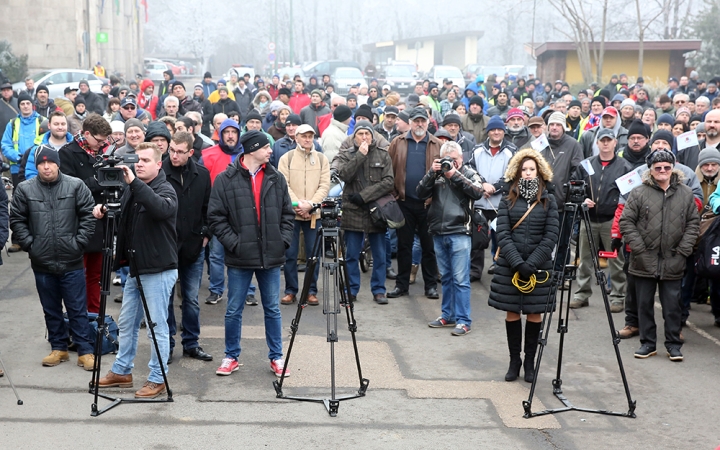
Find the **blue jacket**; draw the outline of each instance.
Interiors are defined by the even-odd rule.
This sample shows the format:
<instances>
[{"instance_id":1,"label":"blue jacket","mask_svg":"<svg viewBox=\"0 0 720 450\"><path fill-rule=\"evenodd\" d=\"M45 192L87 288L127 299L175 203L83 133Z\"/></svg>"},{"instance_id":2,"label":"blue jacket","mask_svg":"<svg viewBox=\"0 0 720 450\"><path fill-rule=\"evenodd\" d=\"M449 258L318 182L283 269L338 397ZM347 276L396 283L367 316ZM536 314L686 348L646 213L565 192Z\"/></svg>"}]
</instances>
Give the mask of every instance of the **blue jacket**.
<instances>
[{"instance_id":1,"label":"blue jacket","mask_svg":"<svg viewBox=\"0 0 720 450\"><path fill-rule=\"evenodd\" d=\"M18 142L17 149L13 141L13 126L15 119L12 120L7 124L1 141L2 153L11 163L11 173L15 174L19 173L19 167L20 151L28 149L32 147L37 136L37 131L39 127L38 120L41 116L37 112L33 111L29 117L18 116L20 119L20 128L18 136Z\"/></svg>"},{"instance_id":2,"label":"blue jacket","mask_svg":"<svg viewBox=\"0 0 720 450\"><path fill-rule=\"evenodd\" d=\"M35 162L35 156L36 148L40 145L49 145L49 138L52 132L48 131L48 132L44 134L41 141L39 145L34 145L30 150L25 168L25 179L28 180L36 177L38 173L37 168ZM73 141L73 137L70 133L66 133L66 142L69 143Z\"/></svg>"},{"instance_id":3,"label":"blue jacket","mask_svg":"<svg viewBox=\"0 0 720 450\"><path fill-rule=\"evenodd\" d=\"M277 169L280 158L289 151L296 148L297 144L295 140L292 139L288 136L286 136L276 141L273 147L273 151L270 159L270 163ZM317 140L314 141L315 150L322 153L322 148Z\"/></svg>"},{"instance_id":4,"label":"blue jacket","mask_svg":"<svg viewBox=\"0 0 720 450\"><path fill-rule=\"evenodd\" d=\"M201 84L202 84L205 99L209 97L211 93L217 90L217 85L216 83L212 81L209 83L205 83L204 79Z\"/></svg>"}]
</instances>

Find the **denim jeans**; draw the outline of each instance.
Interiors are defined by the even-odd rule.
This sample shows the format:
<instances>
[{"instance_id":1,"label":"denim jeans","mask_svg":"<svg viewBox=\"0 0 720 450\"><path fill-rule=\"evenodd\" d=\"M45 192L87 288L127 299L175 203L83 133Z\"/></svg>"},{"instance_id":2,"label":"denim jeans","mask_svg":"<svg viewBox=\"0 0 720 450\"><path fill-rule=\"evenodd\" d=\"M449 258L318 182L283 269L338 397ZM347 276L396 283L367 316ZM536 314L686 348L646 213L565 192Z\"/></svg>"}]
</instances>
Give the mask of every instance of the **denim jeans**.
<instances>
[{"instance_id":1,"label":"denim jeans","mask_svg":"<svg viewBox=\"0 0 720 450\"><path fill-rule=\"evenodd\" d=\"M147 334L151 342L151 356L148 366L150 370L148 381L160 384L164 382L161 371L160 364L162 363L167 374L167 367L166 362L169 356L169 336L167 320L168 305L172 289L178 277L177 268L157 273L139 275L142 285L151 319L156 325L154 329L160 354L159 362L152 340L150 325L148 325ZM124 295L118 322L120 347L114 363L111 369L113 373L124 375L131 374L134 367L134 359L137 351L140 323L145 314L136 277L128 277L124 291Z\"/></svg>"},{"instance_id":2,"label":"denim jeans","mask_svg":"<svg viewBox=\"0 0 720 450\"><path fill-rule=\"evenodd\" d=\"M198 341L200 333L200 311L198 297L204 263L204 252L201 252L196 261L188 266L178 268L178 276L180 283L180 287L182 298L182 307L181 305L182 316L181 321L183 330L181 334L183 349L188 350L195 348L199 346ZM170 341L170 352L172 352L175 346L175 341L174 337L177 331L173 302L175 295L175 287L173 287L169 300L168 315L168 322Z\"/></svg>"},{"instance_id":3,"label":"denim jeans","mask_svg":"<svg viewBox=\"0 0 720 450\"><path fill-rule=\"evenodd\" d=\"M373 295L386 293L385 283L386 277L386 252L385 233L368 233L368 237L370 244L373 257L373 267L371 279L371 291ZM350 294L356 296L360 289L361 277L360 279L359 257L363 246L365 234L361 232L345 230L344 237L346 248L346 255L347 271L350 282Z\"/></svg>"},{"instance_id":4,"label":"denim jeans","mask_svg":"<svg viewBox=\"0 0 720 450\"><path fill-rule=\"evenodd\" d=\"M412 265L419 265L422 259L422 249L419 237L416 233L414 238L412 250Z\"/></svg>"},{"instance_id":5,"label":"denim jeans","mask_svg":"<svg viewBox=\"0 0 720 450\"><path fill-rule=\"evenodd\" d=\"M285 294L296 294L299 292L297 262L300 240L300 232L303 232L306 256L306 260L312 257L312 253L317 235L318 231L311 228L311 221L306 221L294 220L293 239L290 246L286 251L286 261L284 266L285 284ZM309 294L317 295L317 281L319 270L319 264L316 265L309 291ZM318 220L317 227L321 226ZM306 272L306 277L310 275Z\"/></svg>"},{"instance_id":6,"label":"denim jeans","mask_svg":"<svg viewBox=\"0 0 720 450\"><path fill-rule=\"evenodd\" d=\"M83 268L62 274L53 274L34 271L37 290L43 310L48 333L48 337L52 350L68 351L68 333L63 316L63 302L66 309L70 325L70 333L78 349L78 355L91 354L94 350L90 342L90 328L87 314L85 277Z\"/></svg>"},{"instance_id":7,"label":"denim jeans","mask_svg":"<svg viewBox=\"0 0 720 450\"><path fill-rule=\"evenodd\" d=\"M221 296L224 291L225 283L224 247L214 235L210 242L209 267L209 291ZM255 286L251 283L248 288L247 295L254 295L256 290Z\"/></svg>"},{"instance_id":8,"label":"denim jeans","mask_svg":"<svg viewBox=\"0 0 720 450\"><path fill-rule=\"evenodd\" d=\"M269 349L268 358L273 360L282 358L282 322L279 304L280 280L280 268L262 269L241 269L228 267L228 292L227 307L225 317L225 351L226 357L236 359L240 356L241 348L240 344L242 324L242 315L245 304L245 297L254 273L257 280L264 313L264 320L266 340Z\"/></svg>"},{"instance_id":9,"label":"denim jeans","mask_svg":"<svg viewBox=\"0 0 720 450\"><path fill-rule=\"evenodd\" d=\"M129 273L129 268L128 266L124 266L119 268L116 272L116 274L120 277L121 281L121 290L125 290L124 289Z\"/></svg>"},{"instance_id":10,"label":"denim jeans","mask_svg":"<svg viewBox=\"0 0 720 450\"><path fill-rule=\"evenodd\" d=\"M441 275L442 289L442 299L441 303L442 317L448 321L466 325L470 327L471 323L470 312L470 299L471 295L470 284L470 258L472 243L472 236L461 234L450 234L448 235L437 235L433 237L436 257Z\"/></svg>"}]
</instances>

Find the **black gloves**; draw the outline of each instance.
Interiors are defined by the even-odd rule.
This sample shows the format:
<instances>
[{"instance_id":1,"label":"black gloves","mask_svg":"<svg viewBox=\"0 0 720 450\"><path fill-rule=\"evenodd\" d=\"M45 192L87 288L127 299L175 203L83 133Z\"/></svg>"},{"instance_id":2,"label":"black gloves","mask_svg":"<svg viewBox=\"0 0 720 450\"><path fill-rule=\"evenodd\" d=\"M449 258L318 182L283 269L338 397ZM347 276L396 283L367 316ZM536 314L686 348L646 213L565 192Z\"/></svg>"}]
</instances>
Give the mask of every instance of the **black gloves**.
<instances>
[{"instance_id":1,"label":"black gloves","mask_svg":"<svg viewBox=\"0 0 720 450\"><path fill-rule=\"evenodd\" d=\"M358 193L354 193L349 196L349 198L350 202L359 206L363 206L365 203L360 194Z\"/></svg>"},{"instance_id":2,"label":"black gloves","mask_svg":"<svg viewBox=\"0 0 720 450\"><path fill-rule=\"evenodd\" d=\"M614 251L619 250L621 249L623 244L621 238L613 238L612 241L611 245L611 249Z\"/></svg>"},{"instance_id":3,"label":"black gloves","mask_svg":"<svg viewBox=\"0 0 720 450\"><path fill-rule=\"evenodd\" d=\"M524 262L517 267L517 271L518 271L522 279L527 280L529 280L530 276L534 274L535 274L536 271L534 267L528 263Z\"/></svg>"}]
</instances>

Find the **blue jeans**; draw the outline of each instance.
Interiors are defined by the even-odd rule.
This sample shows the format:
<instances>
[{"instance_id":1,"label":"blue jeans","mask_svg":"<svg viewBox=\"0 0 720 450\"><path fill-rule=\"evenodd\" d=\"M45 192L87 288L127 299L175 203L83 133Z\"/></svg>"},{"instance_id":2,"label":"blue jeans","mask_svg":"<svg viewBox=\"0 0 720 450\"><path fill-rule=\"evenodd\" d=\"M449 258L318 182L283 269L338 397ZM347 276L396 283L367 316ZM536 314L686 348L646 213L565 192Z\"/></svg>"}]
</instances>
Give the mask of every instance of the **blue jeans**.
<instances>
[{"instance_id":1,"label":"blue jeans","mask_svg":"<svg viewBox=\"0 0 720 450\"><path fill-rule=\"evenodd\" d=\"M460 234L452 234L448 235L433 236L436 257L441 275L442 289L442 301L441 305L442 317L448 321L466 325L470 327L471 323L470 312L470 299L471 295L470 284L470 256L472 244L471 236Z\"/></svg>"},{"instance_id":2,"label":"blue jeans","mask_svg":"<svg viewBox=\"0 0 720 450\"><path fill-rule=\"evenodd\" d=\"M218 295L222 295L224 291L225 283L224 247L214 235L210 242L209 267L209 291ZM251 283L248 288L247 295L255 295L256 287Z\"/></svg>"},{"instance_id":3,"label":"blue jeans","mask_svg":"<svg viewBox=\"0 0 720 450\"><path fill-rule=\"evenodd\" d=\"M70 325L70 333L78 349L78 356L93 353L93 349L89 339L91 331L87 314L87 305L84 269L80 269L62 274L53 274L34 271L37 290L43 310L48 333L48 337L52 350L68 351L68 333L63 316L63 302L66 309Z\"/></svg>"},{"instance_id":4,"label":"blue jeans","mask_svg":"<svg viewBox=\"0 0 720 450\"><path fill-rule=\"evenodd\" d=\"M303 231L305 246L306 260L309 260L313 255L311 254L313 250L318 231L310 227L312 221L306 221L294 220L293 239L290 246L286 251L286 261L284 266L285 284L285 294L291 294L295 295L299 292L298 281L297 258L299 250L300 237L300 232ZM317 295L317 281L319 270L319 263L318 263L312 276L312 281L308 294ZM318 220L317 227L321 226ZM310 275L306 273L306 277Z\"/></svg>"},{"instance_id":5,"label":"blue jeans","mask_svg":"<svg viewBox=\"0 0 720 450\"><path fill-rule=\"evenodd\" d=\"M392 267L392 257L393 249L396 253L397 249L397 237L395 229L388 228L386 235L386 268L389 269Z\"/></svg>"},{"instance_id":6,"label":"blue jeans","mask_svg":"<svg viewBox=\"0 0 720 450\"><path fill-rule=\"evenodd\" d=\"M178 277L178 271L174 269L157 273L140 275L142 285L151 319L156 325L154 329L160 353L160 362L153 346L150 326L148 325L147 334L151 342L151 356L148 366L150 370L148 381L160 384L164 382L160 366L162 362L167 374L167 367L166 362L169 356L169 333L167 319L169 298L173 287ZM134 367L133 361L136 355L141 321L145 315L136 277L128 277L124 291L124 295L118 322L120 347L111 371L116 374L123 375L131 374Z\"/></svg>"},{"instance_id":7,"label":"blue jeans","mask_svg":"<svg viewBox=\"0 0 720 450\"><path fill-rule=\"evenodd\" d=\"M386 290L385 286L386 274L386 252L385 233L367 233L370 244L373 257L373 268L371 280L371 291L373 295L380 294L385 294ZM365 234L361 232L345 230L344 235L346 250L347 271L350 282L350 294L355 296L359 293L361 279L360 278L359 258L363 245Z\"/></svg>"},{"instance_id":8,"label":"blue jeans","mask_svg":"<svg viewBox=\"0 0 720 450\"><path fill-rule=\"evenodd\" d=\"M127 278L129 274L129 268L128 266L124 266L119 268L116 272L117 275L120 276L121 280L121 290L124 290Z\"/></svg>"},{"instance_id":9,"label":"blue jeans","mask_svg":"<svg viewBox=\"0 0 720 450\"><path fill-rule=\"evenodd\" d=\"M414 238L412 252L412 265L420 265L422 258L422 249L419 237L416 233Z\"/></svg>"},{"instance_id":10,"label":"blue jeans","mask_svg":"<svg viewBox=\"0 0 720 450\"><path fill-rule=\"evenodd\" d=\"M198 341L200 333L200 311L198 297L204 263L204 252L201 252L196 261L190 265L178 268L178 274L182 299L182 326L183 330L181 334L183 349L188 350L195 348L199 346ZM175 294L175 287L173 287L169 300L168 315L168 322L170 341L170 352L172 352L175 346L175 341L174 337L177 331L173 302Z\"/></svg>"},{"instance_id":11,"label":"blue jeans","mask_svg":"<svg viewBox=\"0 0 720 450\"><path fill-rule=\"evenodd\" d=\"M242 316L245 304L245 297L253 275L257 278L264 314L264 320L266 340L269 349L268 358L273 360L282 358L282 322L279 304L280 280L280 268L262 269L241 269L228 267L228 291L227 308L225 316L225 351L226 357L236 359L240 356L241 349L240 342L241 338Z\"/></svg>"}]
</instances>

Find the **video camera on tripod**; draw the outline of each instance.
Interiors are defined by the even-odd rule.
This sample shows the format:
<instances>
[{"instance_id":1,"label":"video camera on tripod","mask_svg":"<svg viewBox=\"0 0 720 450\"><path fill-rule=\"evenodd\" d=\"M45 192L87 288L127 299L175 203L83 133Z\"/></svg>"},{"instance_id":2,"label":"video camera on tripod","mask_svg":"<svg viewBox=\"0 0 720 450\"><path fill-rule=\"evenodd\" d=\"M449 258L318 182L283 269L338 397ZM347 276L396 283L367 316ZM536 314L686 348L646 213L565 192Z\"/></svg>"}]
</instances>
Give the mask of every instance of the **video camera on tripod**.
<instances>
[{"instance_id":1,"label":"video camera on tripod","mask_svg":"<svg viewBox=\"0 0 720 450\"><path fill-rule=\"evenodd\" d=\"M113 142L107 152L101 155L96 156L96 162L93 167L98 169L97 176L97 180L99 185L104 188L103 195L105 203L109 205L119 204L119 200L125 185L123 172L121 168L116 166L122 163L127 164L136 163L140 160L136 154L115 155L117 145Z\"/></svg>"},{"instance_id":2,"label":"video camera on tripod","mask_svg":"<svg viewBox=\"0 0 720 450\"><path fill-rule=\"evenodd\" d=\"M586 185L585 181L581 180L570 180L565 186L567 190L566 197L566 203L581 204L585 202L586 196Z\"/></svg>"}]
</instances>

